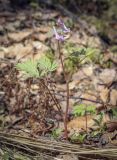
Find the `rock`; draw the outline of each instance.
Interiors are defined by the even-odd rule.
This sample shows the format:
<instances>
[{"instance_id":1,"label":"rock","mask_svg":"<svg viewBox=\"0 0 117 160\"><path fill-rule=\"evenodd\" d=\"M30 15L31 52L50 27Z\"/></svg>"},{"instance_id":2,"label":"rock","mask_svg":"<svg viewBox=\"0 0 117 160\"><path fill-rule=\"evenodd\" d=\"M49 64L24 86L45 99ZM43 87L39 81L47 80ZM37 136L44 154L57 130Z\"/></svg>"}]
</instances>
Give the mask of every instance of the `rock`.
<instances>
[{"instance_id":1,"label":"rock","mask_svg":"<svg viewBox=\"0 0 117 160\"><path fill-rule=\"evenodd\" d=\"M115 79L116 77L116 73L115 69L105 69L100 73L99 78L104 84L108 84L112 83Z\"/></svg>"},{"instance_id":2,"label":"rock","mask_svg":"<svg viewBox=\"0 0 117 160\"><path fill-rule=\"evenodd\" d=\"M113 89L112 90L110 94L110 104L115 105L117 105L117 90Z\"/></svg>"}]
</instances>

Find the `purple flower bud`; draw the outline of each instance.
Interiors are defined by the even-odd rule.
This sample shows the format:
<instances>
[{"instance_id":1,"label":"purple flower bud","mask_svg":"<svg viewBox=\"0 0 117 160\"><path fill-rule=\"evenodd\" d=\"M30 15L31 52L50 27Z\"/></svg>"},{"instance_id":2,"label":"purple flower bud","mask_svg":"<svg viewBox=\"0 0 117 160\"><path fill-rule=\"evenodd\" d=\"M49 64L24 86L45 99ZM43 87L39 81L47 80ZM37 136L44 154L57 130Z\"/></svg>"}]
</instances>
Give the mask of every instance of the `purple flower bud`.
<instances>
[{"instance_id":1,"label":"purple flower bud","mask_svg":"<svg viewBox=\"0 0 117 160\"><path fill-rule=\"evenodd\" d=\"M64 41L64 36L58 34L58 33L55 27L53 27L54 32L56 40Z\"/></svg>"},{"instance_id":2,"label":"purple flower bud","mask_svg":"<svg viewBox=\"0 0 117 160\"><path fill-rule=\"evenodd\" d=\"M59 18L57 22L58 24L62 29L64 33L69 33L70 31L70 29L66 27L63 21Z\"/></svg>"}]
</instances>

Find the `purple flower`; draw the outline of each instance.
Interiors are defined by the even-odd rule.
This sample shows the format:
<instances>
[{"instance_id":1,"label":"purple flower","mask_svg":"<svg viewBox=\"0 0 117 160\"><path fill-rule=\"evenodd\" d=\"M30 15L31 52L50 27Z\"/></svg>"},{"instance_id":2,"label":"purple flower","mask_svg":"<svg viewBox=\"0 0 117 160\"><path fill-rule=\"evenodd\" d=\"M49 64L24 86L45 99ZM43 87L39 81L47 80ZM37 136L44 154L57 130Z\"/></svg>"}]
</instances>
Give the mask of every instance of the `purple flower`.
<instances>
[{"instance_id":1,"label":"purple flower","mask_svg":"<svg viewBox=\"0 0 117 160\"><path fill-rule=\"evenodd\" d=\"M62 29L64 33L69 33L70 31L70 29L66 27L63 21L59 18L57 22L58 24Z\"/></svg>"},{"instance_id":2,"label":"purple flower","mask_svg":"<svg viewBox=\"0 0 117 160\"><path fill-rule=\"evenodd\" d=\"M64 36L63 35L59 35L55 27L53 27L54 32L56 40L63 41L64 41Z\"/></svg>"}]
</instances>

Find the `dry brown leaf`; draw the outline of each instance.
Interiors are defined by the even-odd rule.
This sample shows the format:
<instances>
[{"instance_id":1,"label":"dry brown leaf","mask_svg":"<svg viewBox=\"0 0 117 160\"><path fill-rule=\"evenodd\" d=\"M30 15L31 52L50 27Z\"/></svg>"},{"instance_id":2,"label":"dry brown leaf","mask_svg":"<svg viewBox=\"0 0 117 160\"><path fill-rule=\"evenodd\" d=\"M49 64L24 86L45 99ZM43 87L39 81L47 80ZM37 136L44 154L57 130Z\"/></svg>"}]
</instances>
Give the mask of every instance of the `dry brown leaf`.
<instances>
[{"instance_id":1,"label":"dry brown leaf","mask_svg":"<svg viewBox=\"0 0 117 160\"><path fill-rule=\"evenodd\" d=\"M27 55L30 55L32 51L32 47L30 45L24 46L22 45L24 44L18 43L20 44L16 44L12 46L8 47L8 53L6 54L8 57L12 57L15 56L17 60L18 59L19 59Z\"/></svg>"},{"instance_id":2,"label":"dry brown leaf","mask_svg":"<svg viewBox=\"0 0 117 160\"><path fill-rule=\"evenodd\" d=\"M83 67L83 71L86 76L92 76L93 74L93 66L91 65L89 66Z\"/></svg>"},{"instance_id":3,"label":"dry brown leaf","mask_svg":"<svg viewBox=\"0 0 117 160\"><path fill-rule=\"evenodd\" d=\"M93 93L90 92L88 93L86 93L82 94L81 98L88 99L89 100L96 101L97 99L96 95L94 94L96 93L91 92ZM83 100L83 103L90 104L95 104L93 102L85 100Z\"/></svg>"},{"instance_id":4,"label":"dry brown leaf","mask_svg":"<svg viewBox=\"0 0 117 160\"><path fill-rule=\"evenodd\" d=\"M113 82L114 79L115 81L116 74L116 70L114 69L105 69L100 73L99 78L104 84L109 84Z\"/></svg>"},{"instance_id":5,"label":"dry brown leaf","mask_svg":"<svg viewBox=\"0 0 117 160\"><path fill-rule=\"evenodd\" d=\"M68 123L67 128L68 126L68 131L74 130L78 131L82 130L80 129L86 130L86 117L84 116L80 117L78 117L74 119L69 122ZM87 115L87 125L88 129L91 128L93 129L97 127L97 126L94 125L95 123L93 119L97 119L98 118L98 114L97 116L95 115ZM110 119L108 115L106 113L103 117L102 124L103 124L109 121Z\"/></svg>"},{"instance_id":6,"label":"dry brown leaf","mask_svg":"<svg viewBox=\"0 0 117 160\"><path fill-rule=\"evenodd\" d=\"M36 27L36 31L39 32L46 33L50 31L51 29L51 27L47 26L42 26L38 27L40 28Z\"/></svg>"},{"instance_id":7,"label":"dry brown leaf","mask_svg":"<svg viewBox=\"0 0 117 160\"><path fill-rule=\"evenodd\" d=\"M106 88L102 90L101 89L100 96L101 100L106 103L108 99L109 94L109 90L110 89Z\"/></svg>"},{"instance_id":8,"label":"dry brown leaf","mask_svg":"<svg viewBox=\"0 0 117 160\"><path fill-rule=\"evenodd\" d=\"M83 117L79 117L72 120L68 123L67 128L68 126L68 131L73 130L71 129L77 130L81 130L82 129L86 130L86 118L84 115ZM87 118L87 124L88 128L91 128L93 126L94 122L93 120L94 116L88 115Z\"/></svg>"},{"instance_id":9,"label":"dry brown leaf","mask_svg":"<svg viewBox=\"0 0 117 160\"><path fill-rule=\"evenodd\" d=\"M114 121L108 121L106 124L108 131L113 131L117 130L117 120L112 120Z\"/></svg>"},{"instance_id":10,"label":"dry brown leaf","mask_svg":"<svg viewBox=\"0 0 117 160\"><path fill-rule=\"evenodd\" d=\"M113 89L112 90L110 94L110 104L115 105L117 105L117 90Z\"/></svg>"},{"instance_id":11,"label":"dry brown leaf","mask_svg":"<svg viewBox=\"0 0 117 160\"><path fill-rule=\"evenodd\" d=\"M11 33L8 33L8 38L9 36L10 40L17 42L19 42L23 40L27 37L32 34L32 30L26 30L24 31L15 32Z\"/></svg>"}]
</instances>

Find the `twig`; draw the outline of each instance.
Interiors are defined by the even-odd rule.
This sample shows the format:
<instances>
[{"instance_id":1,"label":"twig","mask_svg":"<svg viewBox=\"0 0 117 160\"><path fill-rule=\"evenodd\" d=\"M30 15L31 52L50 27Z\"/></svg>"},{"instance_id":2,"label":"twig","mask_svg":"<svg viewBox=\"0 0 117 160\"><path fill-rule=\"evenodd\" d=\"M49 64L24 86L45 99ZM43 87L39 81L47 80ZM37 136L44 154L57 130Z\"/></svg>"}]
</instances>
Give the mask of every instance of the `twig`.
<instances>
[{"instance_id":1,"label":"twig","mask_svg":"<svg viewBox=\"0 0 117 160\"><path fill-rule=\"evenodd\" d=\"M111 105L113 104L107 103L105 104L104 102L96 100L93 100L81 97L73 96L68 97L71 99L77 100L77 99L91 102L96 103L103 105L105 105L109 106L116 107L116 105ZM67 96L64 95L59 93L55 93L55 94L64 98L65 97Z\"/></svg>"},{"instance_id":2,"label":"twig","mask_svg":"<svg viewBox=\"0 0 117 160\"><path fill-rule=\"evenodd\" d=\"M40 82L47 90L52 99L56 106L60 114L61 114L61 107L59 103L57 102L56 97L54 97L47 85L41 80Z\"/></svg>"}]
</instances>

